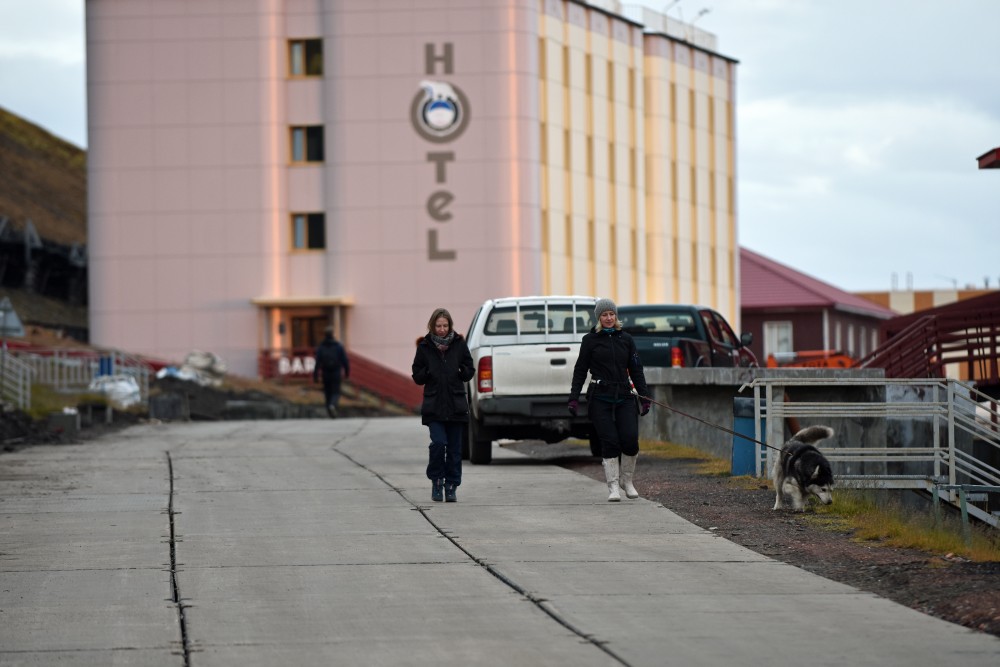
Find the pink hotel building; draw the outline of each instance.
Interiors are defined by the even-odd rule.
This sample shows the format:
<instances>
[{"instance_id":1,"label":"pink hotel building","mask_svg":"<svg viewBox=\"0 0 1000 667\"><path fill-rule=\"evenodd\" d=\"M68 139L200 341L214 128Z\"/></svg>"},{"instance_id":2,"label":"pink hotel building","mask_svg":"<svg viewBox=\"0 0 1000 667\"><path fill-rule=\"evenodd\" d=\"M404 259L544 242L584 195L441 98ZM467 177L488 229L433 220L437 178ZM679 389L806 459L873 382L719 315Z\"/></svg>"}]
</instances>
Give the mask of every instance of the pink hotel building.
<instances>
[{"instance_id":1,"label":"pink hotel building","mask_svg":"<svg viewBox=\"0 0 1000 667\"><path fill-rule=\"evenodd\" d=\"M462 332L486 298L536 294L586 294L613 297L618 303L695 302L713 306L739 326L739 300L735 178L735 60L717 53L715 36L648 10L602 0L90 0L86 1L89 133L90 338L98 344L180 361L193 349L216 352L236 374L257 376L262 358L273 360L268 372L302 372L325 326L332 324L351 352L408 375L415 341L434 307L448 307Z\"/></svg>"}]
</instances>

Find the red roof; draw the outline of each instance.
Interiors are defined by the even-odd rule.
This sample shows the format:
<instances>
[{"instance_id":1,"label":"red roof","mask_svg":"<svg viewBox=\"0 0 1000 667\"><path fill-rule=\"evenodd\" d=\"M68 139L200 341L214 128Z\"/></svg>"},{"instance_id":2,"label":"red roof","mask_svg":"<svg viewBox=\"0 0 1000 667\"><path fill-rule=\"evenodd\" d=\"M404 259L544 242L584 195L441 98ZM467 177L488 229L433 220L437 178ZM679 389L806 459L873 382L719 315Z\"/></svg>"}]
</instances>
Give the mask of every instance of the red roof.
<instances>
[{"instance_id":1,"label":"red roof","mask_svg":"<svg viewBox=\"0 0 1000 667\"><path fill-rule=\"evenodd\" d=\"M784 308L825 308L848 311L883 319L895 317L897 313L864 298L842 290L747 249L740 247L741 308L745 310Z\"/></svg>"},{"instance_id":2,"label":"red roof","mask_svg":"<svg viewBox=\"0 0 1000 667\"><path fill-rule=\"evenodd\" d=\"M977 158L979 169L989 169L1000 168L1000 146L987 152Z\"/></svg>"}]
</instances>

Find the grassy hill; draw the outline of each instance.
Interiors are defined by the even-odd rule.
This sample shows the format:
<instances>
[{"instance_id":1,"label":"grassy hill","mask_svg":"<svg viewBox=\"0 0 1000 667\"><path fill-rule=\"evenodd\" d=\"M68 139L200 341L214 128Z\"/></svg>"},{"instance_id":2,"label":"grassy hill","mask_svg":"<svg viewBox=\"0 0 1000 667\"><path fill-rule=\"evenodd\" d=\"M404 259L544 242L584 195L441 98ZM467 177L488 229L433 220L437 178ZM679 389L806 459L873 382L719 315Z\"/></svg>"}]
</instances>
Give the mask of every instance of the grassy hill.
<instances>
[{"instance_id":1,"label":"grassy hill","mask_svg":"<svg viewBox=\"0 0 1000 667\"><path fill-rule=\"evenodd\" d=\"M0 107L0 217L8 218L8 229L22 230L29 219L45 242L66 246L87 244L86 193L86 151L53 135L42 128ZM18 271L7 265L0 288L0 298L8 297L25 326L39 325L79 332L87 329L87 308L24 289ZM20 257L23 251L20 245L10 244L4 251Z\"/></svg>"},{"instance_id":2,"label":"grassy hill","mask_svg":"<svg viewBox=\"0 0 1000 667\"><path fill-rule=\"evenodd\" d=\"M0 107L0 216L6 216L15 228L22 229L29 218L42 238L64 245L87 244L86 201L86 151L51 134L42 128Z\"/></svg>"}]
</instances>

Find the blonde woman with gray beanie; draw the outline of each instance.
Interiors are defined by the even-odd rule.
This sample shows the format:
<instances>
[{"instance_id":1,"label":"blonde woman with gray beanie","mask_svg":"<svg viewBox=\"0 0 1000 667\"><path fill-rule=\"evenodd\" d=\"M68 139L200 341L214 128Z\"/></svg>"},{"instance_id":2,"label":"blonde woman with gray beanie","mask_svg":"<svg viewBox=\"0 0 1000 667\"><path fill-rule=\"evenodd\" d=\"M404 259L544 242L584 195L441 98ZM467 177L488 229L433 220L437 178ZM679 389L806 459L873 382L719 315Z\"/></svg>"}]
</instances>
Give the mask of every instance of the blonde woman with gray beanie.
<instances>
[{"instance_id":1,"label":"blonde woman with gray beanie","mask_svg":"<svg viewBox=\"0 0 1000 667\"><path fill-rule=\"evenodd\" d=\"M639 450L638 433L638 416L647 414L652 404L647 400L641 398L638 411L633 386L640 396L648 396L649 392L634 340L622 327L615 302L608 298L599 298L595 306L595 316L598 322L594 329L583 337L577 361L574 369L568 405L569 412L575 416L579 407L580 394L589 372L591 380L587 403L588 416L601 443L603 464L609 491L608 501L617 502L621 500L619 488L624 489L627 497L631 499L640 497L632 482Z\"/></svg>"}]
</instances>

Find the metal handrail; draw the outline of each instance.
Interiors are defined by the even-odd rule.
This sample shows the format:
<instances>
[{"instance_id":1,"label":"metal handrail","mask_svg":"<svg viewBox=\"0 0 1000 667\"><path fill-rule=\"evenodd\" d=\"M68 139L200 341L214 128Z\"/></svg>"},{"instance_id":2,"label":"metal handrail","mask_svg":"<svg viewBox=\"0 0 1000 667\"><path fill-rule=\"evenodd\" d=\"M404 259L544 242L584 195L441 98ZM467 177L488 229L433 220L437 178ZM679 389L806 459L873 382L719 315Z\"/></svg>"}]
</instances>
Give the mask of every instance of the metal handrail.
<instances>
[{"instance_id":1,"label":"metal handrail","mask_svg":"<svg viewBox=\"0 0 1000 667\"><path fill-rule=\"evenodd\" d=\"M963 482L988 486L1000 486L1000 470L974 454L957 447L958 435L965 434L984 446L1000 450L1000 416L995 399L958 380L934 378L757 378L743 387L753 387L755 403L755 434L758 441L777 441L783 439L784 417L799 417L887 419L930 419L932 442L924 446L891 446L888 442L881 447L818 447L831 462L896 463L931 463L931 472L922 476L888 474L844 475L844 479L863 478L866 483L858 486L870 486L872 482L884 488L930 489L930 483L956 485ZM885 388L893 385L919 389L913 394L923 394L920 400L878 400L847 402L788 402L785 396L786 387L827 387L841 389L845 386ZM1000 518L978 508L969 507L969 511L993 526L1000 526ZM766 453L766 470L770 470L774 454L769 448ZM949 491L949 501L958 504L957 492ZM764 471L764 460L757 460L757 475ZM767 439L763 439L762 426L767 423Z\"/></svg>"},{"instance_id":2,"label":"metal handrail","mask_svg":"<svg viewBox=\"0 0 1000 667\"><path fill-rule=\"evenodd\" d=\"M33 379L33 371L31 367L16 357L8 350L3 350L4 357L0 377L0 401L9 400L21 410L27 410L31 405L31 387Z\"/></svg>"}]
</instances>

